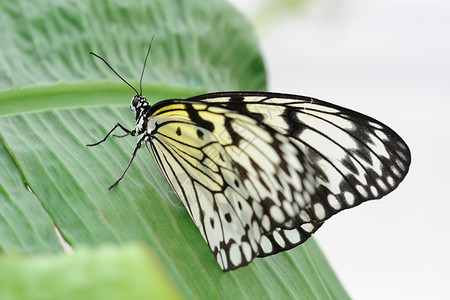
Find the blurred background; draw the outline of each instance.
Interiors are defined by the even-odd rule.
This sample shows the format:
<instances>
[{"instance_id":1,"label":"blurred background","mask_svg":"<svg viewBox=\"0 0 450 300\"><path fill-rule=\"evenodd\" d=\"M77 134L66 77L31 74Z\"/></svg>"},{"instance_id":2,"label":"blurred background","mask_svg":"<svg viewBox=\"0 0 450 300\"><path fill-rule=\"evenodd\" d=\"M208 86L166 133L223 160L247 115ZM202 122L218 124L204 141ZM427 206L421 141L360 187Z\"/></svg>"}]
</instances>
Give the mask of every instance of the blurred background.
<instances>
[{"instance_id":1,"label":"blurred background","mask_svg":"<svg viewBox=\"0 0 450 300\"><path fill-rule=\"evenodd\" d=\"M450 259L450 194L450 148L450 2L443 0L318 0L314 1L284 0L228 0L251 19L256 28L266 62L270 91L299 94L322 99L370 115L391 127L409 144L413 159L409 174L399 188L381 200L366 203L356 208L342 212L328 220L315 236L348 292L355 299L449 299Z\"/></svg>"}]
</instances>

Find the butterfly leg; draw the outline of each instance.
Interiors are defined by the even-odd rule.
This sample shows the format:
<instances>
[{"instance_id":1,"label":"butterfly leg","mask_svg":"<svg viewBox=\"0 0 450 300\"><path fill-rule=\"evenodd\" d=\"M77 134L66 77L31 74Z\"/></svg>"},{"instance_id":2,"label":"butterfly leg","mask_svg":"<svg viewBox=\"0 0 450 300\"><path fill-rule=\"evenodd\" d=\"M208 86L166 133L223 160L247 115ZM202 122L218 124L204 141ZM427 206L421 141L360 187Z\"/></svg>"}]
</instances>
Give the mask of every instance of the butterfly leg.
<instances>
[{"instance_id":1,"label":"butterfly leg","mask_svg":"<svg viewBox=\"0 0 450 300\"><path fill-rule=\"evenodd\" d=\"M117 123L108 133L103 139L96 143L90 144L85 145L89 147L98 145L106 140L111 134L115 129L119 127L120 128L124 131L126 132L126 134L122 136L117 136L119 137L123 137L131 134L132 135L133 135L132 131L129 130L119 123Z\"/></svg>"},{"instance_id":2,"label":"butterfly leg","mask_svg":"<svg viewBox=\"0 0 450 300\"><path fill-rule=\"evenodd\" d=\"M128 164L122 174L108 189L109 190L110 190L120 182L123 178L133 161L136 156L137 152L141 147L143 143L147 140L147 136L144 135L138 142L133 152L130 160Z\"/></svg>"},{"instance_id":3,"label":"butterfly leg","mask_svg":"<svg viewBox=\"0 0 450 300\"><path fill-rule=\"evenodd\" d=\"M130 133L126 133L122 135L119 135L113 134L113 137L118 138L122 138L127 136L131 134Z\"/></svg>"}]
</instances>

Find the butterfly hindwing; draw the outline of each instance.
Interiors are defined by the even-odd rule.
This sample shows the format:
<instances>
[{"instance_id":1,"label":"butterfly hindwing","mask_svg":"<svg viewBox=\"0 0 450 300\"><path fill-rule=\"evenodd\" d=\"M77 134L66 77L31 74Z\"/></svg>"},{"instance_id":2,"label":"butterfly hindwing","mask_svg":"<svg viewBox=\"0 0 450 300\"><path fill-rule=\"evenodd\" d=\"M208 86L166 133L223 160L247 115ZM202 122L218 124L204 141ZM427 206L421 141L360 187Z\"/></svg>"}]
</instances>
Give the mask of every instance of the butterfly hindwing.
<instances>
[{"instance_id":1,"label":"butterfly hindwing","mask_svg":"<svg viewBox=\"0 0 450 300\"><path fill-rule=\"evenodd\" d=\"M233 269L247 264L256 256L261 254L260 245L261 237L267 234L271 236L276 228L281 228L292 219L300 225L300 214L309 204L315 192L315 184L314 171L300 149L286 136L250 117L222 107L199 102L179 101L173 100L156 107L151 115L156 122L156 129L149 144L150 149L162 171L180 198L214 254L220 266L225 270Z\"/></svg>"}]
</instances>

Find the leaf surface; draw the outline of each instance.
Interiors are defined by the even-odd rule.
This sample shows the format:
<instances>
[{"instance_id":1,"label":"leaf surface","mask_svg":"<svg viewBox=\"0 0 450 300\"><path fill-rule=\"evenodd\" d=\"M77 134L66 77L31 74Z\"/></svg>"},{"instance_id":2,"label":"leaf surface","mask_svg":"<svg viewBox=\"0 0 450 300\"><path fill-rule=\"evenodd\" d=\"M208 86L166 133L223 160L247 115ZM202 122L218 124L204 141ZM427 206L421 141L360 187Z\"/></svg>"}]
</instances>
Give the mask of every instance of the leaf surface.
<instances>
[{"instance_id":1,"label":"leaf surface","mask_svg":"<svg viewBox=\"0 0 450 300\"><path fill-rule=\"evenodd\" d=\"M221 90L265 90L264 65L252 29L239 13L224 1L215 0L89 1L28 0L0 2L0 162L4 170L0 176L0 246L9 262L11 253L46 254L62 251L55 234L54 226L58 228L66 242L78 253L79 247L96 248L107 244L120 245L141 242L147 245L143 250L156 259L169 277L167 286L175 287L182 297L196 299L226 298L237 297L244 299L267 298L344 298L348 297L313 240L293 250L264 259L257 259L247 267L223 274L187 212L159 171L147 150L140 150L136 159L119 185L111 191L106 190L122 173L135 146L136 138L110 139L97 147L89 148L84 145L100 140L118 122L131 129L135 120L128 107L134 92L122 82L100 61L89 55L87 51L93 51L106 58L119 73L137 87L145 53L152 34L156 35L143 83L143 92L152 103L162 99L186 97L205 92ZM24 284L27 278L19 276L18 282ZM65 284L70 288L70 276Z\"/></svg>"}]
</instances>

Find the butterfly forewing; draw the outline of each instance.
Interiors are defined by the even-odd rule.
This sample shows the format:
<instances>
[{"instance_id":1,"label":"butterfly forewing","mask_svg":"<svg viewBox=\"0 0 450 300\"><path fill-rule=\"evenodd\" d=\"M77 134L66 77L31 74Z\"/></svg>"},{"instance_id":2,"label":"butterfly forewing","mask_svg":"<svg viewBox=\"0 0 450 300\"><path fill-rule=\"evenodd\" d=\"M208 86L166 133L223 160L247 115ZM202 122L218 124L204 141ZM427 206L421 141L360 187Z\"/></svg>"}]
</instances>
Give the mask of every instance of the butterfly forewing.
<instances>
[{"instance_id":1,"label":"butterfly forewing","mask_svg":"<svg viewBox=\"0 0 450 300\"><path fill-rule=\"evenodd\" d=\"M160 168L180 198L214 254L220 266L225 270L233 269L247 264L257 255L263 255L260 245L262 236L267 235L271 238L275 229L291 222L294 228L300 224L300 214L309 204L315 192L314 170L299 148L288 138L275 130L244 114L218 106L191 101L177 101L173 100L151 113L156 127L149 147ZM298 243L300 239L291 234L292 241Z\"/></svg>"},{"instance_id":2,"label":"butterfly forewing","mask_svg":"<svg viewBox=\"0 0 450 300\"><path fill-rule=\"evenodd\" d=\"M410 162L410 153L406 144L393 130L374 119L354 111L312 98L292 95L269 93L220 93L197 96L194 100L200 100L240 111L258 120L287 136L302 150L316 171L316 183L317 191L313 198L310 208L316 221L322 221L341 210L355 206L367 200L378 199L395 189L407 174Z\"/></svg>"}]
</instances>

